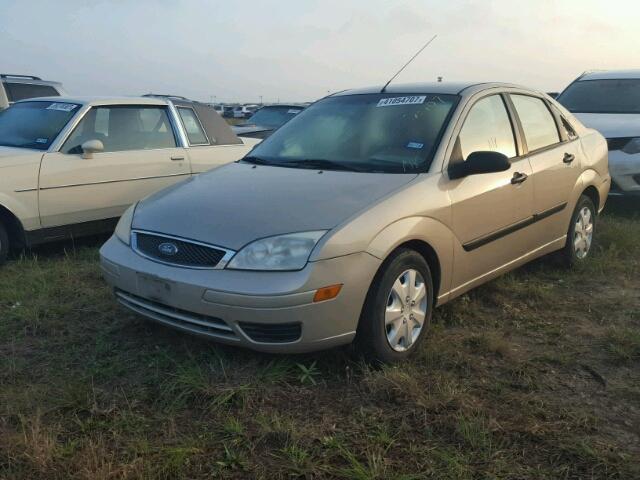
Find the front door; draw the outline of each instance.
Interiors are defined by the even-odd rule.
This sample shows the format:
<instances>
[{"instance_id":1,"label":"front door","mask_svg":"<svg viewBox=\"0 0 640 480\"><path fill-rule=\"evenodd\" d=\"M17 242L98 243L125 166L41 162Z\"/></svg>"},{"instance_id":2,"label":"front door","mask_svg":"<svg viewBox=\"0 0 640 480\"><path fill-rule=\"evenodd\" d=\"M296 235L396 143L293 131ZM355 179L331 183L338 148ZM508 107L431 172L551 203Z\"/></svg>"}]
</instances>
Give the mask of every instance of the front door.
<instances>
[{"instance_id":1,"label":"front door","mask_svg":"<svg viewBox=\"0 0 640 480\"><path fill-rule=\"evenodd\" d=\"M166 106L116 106L106 105L91 108L58 152L45 154L41 166L39 202L42 225L48 227L80 223L117 217L131 204L152 193L190 176L190 168L185 149L178 146ZM104 151L93 154L92 158L83 158L81 145L88 140L99 140L104 145Z\"/></svg>"},{"instance_id":2,"label":"front door","mask_svg":"<svg viewBox=\"0 0 640 480\"><path fill-rule=\"evenodd\" d=\"M510 170L501 172L471 175L460 179L448 180L446 185L452 204L452 227L455 235L460 244L459 252L454 261L452 292L471 286L492 271L526 254L531 246L527 238L526 225L530 223L533 213L533 185L529 178L532 173L528 159L518 156L513 126L502 97L496 94L482 98L472 106L464 122L456 143L450 164L465 160L474 151L497 151L506 155L512 162Z\"/></svg>"}]
</instances>

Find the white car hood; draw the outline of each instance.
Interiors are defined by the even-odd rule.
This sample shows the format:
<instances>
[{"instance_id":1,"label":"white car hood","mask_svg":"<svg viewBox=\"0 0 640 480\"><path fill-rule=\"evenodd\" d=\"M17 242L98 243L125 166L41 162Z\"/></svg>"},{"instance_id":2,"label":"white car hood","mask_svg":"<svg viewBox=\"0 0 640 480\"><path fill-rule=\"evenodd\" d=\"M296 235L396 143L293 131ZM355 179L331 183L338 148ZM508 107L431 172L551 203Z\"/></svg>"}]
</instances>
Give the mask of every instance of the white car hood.
<instances>
[{"instance_id":1,"label":"white car hood","mask_svg":"<svg viewBox=\"0 0 640 480\"><path fill-rule=\"evenodd\" d=\"M28 163L34 161L39 161L45 153L42 151L31 149L0 146L0 168L5 167Z\"/></svg>"},{"instance_id":2,"label":"white car hood","mask_svg":"<svg viewBox=\"0 0 640 480\"><path fill-rule=\"evenodd\" d=\"M609 138L634 137L640 137L640 114L610 114L588 113L574 113L573 115L579 119L585 126L599 131L604 137Z\"/></svg>"}]
</instances>

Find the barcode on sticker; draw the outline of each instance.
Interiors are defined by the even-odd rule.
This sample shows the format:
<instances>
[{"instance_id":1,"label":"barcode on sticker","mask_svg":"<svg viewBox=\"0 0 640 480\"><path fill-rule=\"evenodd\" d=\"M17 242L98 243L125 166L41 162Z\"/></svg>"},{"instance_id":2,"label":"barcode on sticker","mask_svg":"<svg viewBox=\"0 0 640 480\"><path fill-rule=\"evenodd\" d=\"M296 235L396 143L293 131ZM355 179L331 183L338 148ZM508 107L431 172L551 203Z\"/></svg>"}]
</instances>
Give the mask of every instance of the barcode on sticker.
<instances>
[{"instance_id":1,"label":"barcode on sticker","mask_svg":"<svg viewBox=\"0 0 640 480\"><path fill-rule=\"evenodd\" d=\"M53 103L46 108L49 110L54 110L59 111L70 112L74 110L74 109L78 106L74 104L62 103Z\"/></svg>"},{"instance_id":2,"label":"barcode on sticker","mask_svg":"<svg viewBox=\"0 0 640 480\"><path fill-rule=\"evenodd\" d=\"M407 105L422 104L426 101L426 96L403 96L401 97L392 97L380 99L376 107L394 106L399 105Z\"/></svg>"}]
</instances>

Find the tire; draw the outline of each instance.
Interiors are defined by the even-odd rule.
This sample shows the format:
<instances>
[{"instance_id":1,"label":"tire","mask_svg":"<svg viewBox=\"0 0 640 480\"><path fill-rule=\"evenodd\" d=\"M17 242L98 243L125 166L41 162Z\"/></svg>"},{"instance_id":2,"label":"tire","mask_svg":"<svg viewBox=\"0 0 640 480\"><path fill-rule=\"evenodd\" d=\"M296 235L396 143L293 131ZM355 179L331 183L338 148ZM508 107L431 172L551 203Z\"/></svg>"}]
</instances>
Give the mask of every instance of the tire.
<instances>
[{"instance_id":1,"label":"tire","mask_svg":"<svg viewBox=\"0 0 640 480\"><path fill-rule=\"evenodd\" d=\"M568 229L566 242L561 254L562 259L567 267L572 267L585 262L590 256L593 249L593 239L596 228L597 211L593 202L587 195L583 195L579 198L572 216Z\"/></svg>"},{"instance_id":2,"label":"tire","mask_svg":"<svg viewBox=\"0 0 640 480\"><path fill-rule=\"evenodd\" d=\"M9 238L6 230L3 224L0 222L0 265L3 265L6 261L10 249Z\"/></svg>"},{"instance_id":3,"label":"tire","mask_svg":"<svg viewBox=\"0 0 640 480\"><path fill-rule=\"evenodd\" d=\"M400 249L387 258L379 270L369 290L361 316L356 337L356 346L367 358L386 363L394 363L405 359L416 351L426 335L432 316L434 291L431 272L425 259L415 251L410 249ZM407 296L414 298L407 302Z\"/></svg>"}]
</instances>

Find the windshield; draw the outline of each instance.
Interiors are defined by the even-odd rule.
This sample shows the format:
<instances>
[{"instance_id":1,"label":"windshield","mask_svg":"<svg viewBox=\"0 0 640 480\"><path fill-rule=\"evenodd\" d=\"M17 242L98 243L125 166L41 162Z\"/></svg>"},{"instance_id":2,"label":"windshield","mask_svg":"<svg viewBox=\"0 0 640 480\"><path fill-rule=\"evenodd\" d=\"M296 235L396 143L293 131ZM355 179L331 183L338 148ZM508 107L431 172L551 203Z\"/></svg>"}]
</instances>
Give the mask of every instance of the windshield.
<instances>
[{"instance_id":1,"label":"windshield","mask_svg":"<svg viewBox=\"0 0 640 480\"><path fill-rule=\"evenodd\" d=\"M449 115L458 99L456 95L441 95L425 94L413 95L368 94L329 97L310 106L256 147L246 160L266 164L304 168L315 168L353 170L366 172L413 173L426 171L430 163Z\"/></svg>"},{"instance_id":2,"label":"windshield","mask_svg":"<svg viewBox=\"0 0 640 480\"><path fill-rule=\"evenodd\" d=\"M556 99L570 111L576 113L640 113L640 79L609 79L605 80L586 80L574 82Z\"/></svg>"},{"instance_id":3,"label":"windshield","mask_svg":"<svg viewBox=\"0 0 640 480\"><path fill-rule=\"evenodd\" d=\"M250 122L256 125L265 126L276 128L279 127L287 122L304 109L301 107L264 107L256 112L250 119Z\"/></svg>"},{"instance_id":4,"label":"windshield","mask_svg":"<svg viewBox=\"0 0 640 480\"><path fill-rule=\"evenodd\" d=\"M47 150L63 128L79 109L80 105L71 103L34 101L15 104L9 108L0 112L0 146L4 146Z\"/></svg>"}]
</instances>

